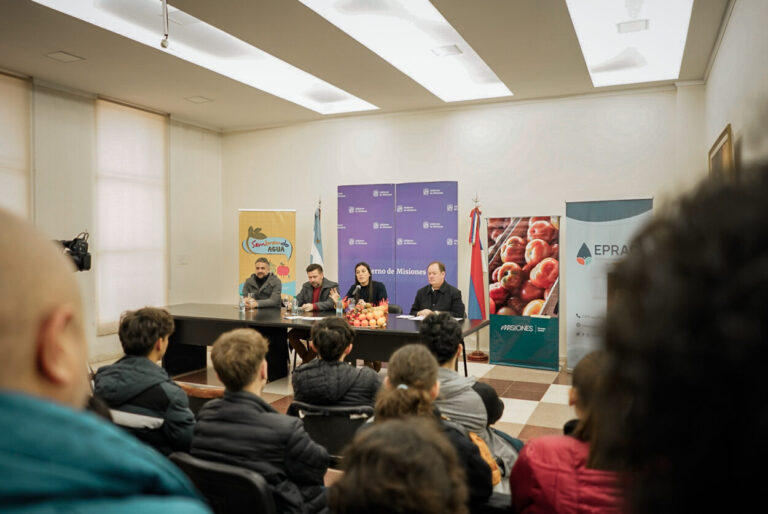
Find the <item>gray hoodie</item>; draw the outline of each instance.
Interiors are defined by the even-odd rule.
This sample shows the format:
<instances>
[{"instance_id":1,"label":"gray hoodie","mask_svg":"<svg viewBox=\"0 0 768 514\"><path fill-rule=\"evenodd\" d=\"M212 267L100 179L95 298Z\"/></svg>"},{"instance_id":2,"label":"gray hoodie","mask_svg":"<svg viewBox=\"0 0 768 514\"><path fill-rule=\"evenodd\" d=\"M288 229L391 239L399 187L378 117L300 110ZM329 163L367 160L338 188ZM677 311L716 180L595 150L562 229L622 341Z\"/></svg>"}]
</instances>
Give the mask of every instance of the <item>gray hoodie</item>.
<instances>
[{"instance_id":1,"label":"gray hoodie","mask_svg":"<svg viewBox=\"0 0 768 514\"><path fill-rule=\"evenodd\" d=\"M485 441L493 456L503 464L502 475L507 476L517 458L517 451L509 442L490 429L487 424L488 417L484 404L480 396L473 388L476 382L475 377L464 377L452 370L440 367L438 371L438 380L440 384L440 392L435 404L440 410L444 414L467 430L475 433Z\"/></svg>"}]
</instances>

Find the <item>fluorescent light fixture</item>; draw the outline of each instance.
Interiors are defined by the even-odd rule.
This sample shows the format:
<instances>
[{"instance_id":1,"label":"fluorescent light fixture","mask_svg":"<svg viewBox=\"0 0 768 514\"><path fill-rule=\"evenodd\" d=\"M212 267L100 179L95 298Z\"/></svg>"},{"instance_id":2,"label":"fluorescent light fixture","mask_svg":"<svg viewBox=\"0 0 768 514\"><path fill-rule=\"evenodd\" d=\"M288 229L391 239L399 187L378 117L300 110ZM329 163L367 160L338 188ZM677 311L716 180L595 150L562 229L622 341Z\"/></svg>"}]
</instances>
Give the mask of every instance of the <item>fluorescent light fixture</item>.
<instances>
[{"instance_id":1,"label":"fluorescent light fixture","mask_svg":"<svg viewBox=\"0 0 768 514\"><path fill-rule=\"evenodd\" d=\"M479 56L428 0L298 0L368 48L441 99L448 102L512 96L512 93ZM455 47L454 53L445 54L440 49Z\"/></svg>"},{"instance_id":2,"label":"fluorescent light fixture","mask_svg":"<svg viewBox=\"0 0 768 514\"><path fill-rule=\"evenodd\" d=\"M60 62L67 63L79 61L84 60L84 58L69 53L64 51L57 51L46 54L46 56L52 59Z\"/></svg>"},{"instance_id":3,"label":"fluorescent light fixture","mask_svg":"<svg viewBox=\"0 0 768 514\"><path fill-rule=\"evenodd\" d=\"M159 43L163 37L162 0L31 0L37 3L105 29L202 67L322 114L333 114L373 110L378 108L231 35L169 5L170 32L168 48L162 48Z\"/></svg>"},{"instance_id":4,"label":"fluorescent light fixture","mask_svg":"<svg viewBox=\"0 0 768 514\"><path fill-rule=\"evenodd\" d=\"M694 0L565 0L593 83L594 87L678 79Z\"/></svg>"}]
</instances>

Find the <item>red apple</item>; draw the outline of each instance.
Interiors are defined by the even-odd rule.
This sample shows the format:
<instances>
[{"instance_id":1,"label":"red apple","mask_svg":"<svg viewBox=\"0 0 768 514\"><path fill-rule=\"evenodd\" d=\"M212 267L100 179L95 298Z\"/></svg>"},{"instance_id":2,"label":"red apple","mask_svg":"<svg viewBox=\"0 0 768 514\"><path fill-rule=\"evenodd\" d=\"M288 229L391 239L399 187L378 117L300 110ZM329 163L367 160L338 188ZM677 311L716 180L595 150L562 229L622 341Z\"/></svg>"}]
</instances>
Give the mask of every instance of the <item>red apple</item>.
<instances>
[{"instance_id":1,"label":"red apple","mask_svg":"<svg viewBox=\"0 0 768 514\"><path fill-rule=\"evenodd\" d=\"M534 266L545 258L550 256L552 252L550 245L545 241L541 239L532 239L527 244L525 250L525 257L526 263Z\"/></svg>"},{"instance_id":2,"label":"red apple","mask_svg":"<svg viewBox=\"0 0 768 514\"><path fill-rule=\"evenodd\" d=\"M542 289L547 289L556 281L559 271L559 264L557 260L552 258L545 258L530 272L530 282L535 286Z\"/></svg>"},{"instance_id":3,"label":"red apple","mask_svg":"<svg viewBox=\"0 0 768 514\"><path fill-rule=\"evenodd\" d=\"M501 267L498 274L499 282L507 291L512 292L518 287L522 281L522 272L521 268L517 263L511 262L505 262Z\"/></svg>"},{"instance_id":4,"label":"red apple","mask_svg":"<svg viewBox=\"0 0 768 514\"><path fill-rule=\"evenodd\" d=\"M523 284L519 292L519 296L523 301L528 302L533 301L531 300L539 299L543 297L544 290L533 285L530 280L526 280Z\"/></svg>"},{"instance_id":5,"label":"red apple","mask_svg":"<svg viewBox=\"0 0 768 514\"><path fill-rule=\"evenodd\" d=\"M525 241L522 237L516 236L512 236L507 239L503 245L501 251L501 258L504 263L511 262L520 264L524 263L525 253Z\"/></svg>"},{"instance_id":6,"label":"red apple","mask_svg":"<svg viewBox=\"0 0 768 514\"><path fill-rule=\"evenodd\" d=\"M550 243L555 241L559 232L550 221L539 220L530 224L527 234L528 240L537 239L542 239Z\"/></svg>"}]
</instances>

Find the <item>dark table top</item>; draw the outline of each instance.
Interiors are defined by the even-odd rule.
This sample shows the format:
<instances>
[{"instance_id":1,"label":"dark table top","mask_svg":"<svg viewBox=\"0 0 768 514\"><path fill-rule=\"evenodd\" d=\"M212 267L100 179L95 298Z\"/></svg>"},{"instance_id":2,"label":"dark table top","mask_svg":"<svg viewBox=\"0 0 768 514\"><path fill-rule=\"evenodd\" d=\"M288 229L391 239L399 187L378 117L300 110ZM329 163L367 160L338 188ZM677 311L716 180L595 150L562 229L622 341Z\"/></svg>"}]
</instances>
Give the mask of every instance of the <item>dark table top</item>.
<instances>
[{"instance_id":1,"label":"dark table top","mask_svg":"<svg viewBox=\"0 0 768 514\"><path fill-rule=\"evenodd\" d=\"M240 312L237 305L188 303L170 306L166 308L174 318L185 319L207 319L221 321L242 321L255 325L267 327L302 328L311 328L313 321L309 320L293 320L284 318L287 314L285 309L269 308ZM356 332L381 334L388 333L394 335L412 335L419 330L419 321L398 318L396 314L389 314L386 328L375 328L353 327ZM464 337L476 332L490 323L488 320L465 320L461 321L462 331ZM335 311L300 313L300 315L316 318L335 316Z\"/></svg>"}]
</instances>

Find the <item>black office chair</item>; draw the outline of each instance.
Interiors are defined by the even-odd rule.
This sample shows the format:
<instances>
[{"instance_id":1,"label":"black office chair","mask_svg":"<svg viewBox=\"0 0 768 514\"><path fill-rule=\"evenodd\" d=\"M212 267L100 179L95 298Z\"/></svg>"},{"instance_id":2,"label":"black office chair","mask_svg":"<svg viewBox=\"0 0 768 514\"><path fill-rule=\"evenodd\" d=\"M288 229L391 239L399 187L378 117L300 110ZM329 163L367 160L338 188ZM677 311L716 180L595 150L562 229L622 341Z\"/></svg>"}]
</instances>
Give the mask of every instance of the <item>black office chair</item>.
<instances>
[{"instance_id":1,"label":"black office chair","mask_svg":"<svg viewBox=\"0 0 768 514\"><path fill-rule=\"evenodd\" d=\"M263 477L254 471L230 465L198 459L184 452L174 452L169 457L191 480L208 502L215 514L277 514L271 488Z\"/></svg>"},{"instance_id":2,"label":"black office chair","mask_svg":"<svg viewBox=\"0 0 768 514\"><path fill-rule=\"evenodd\" d=\"M375 413L373 407L369 405L343 406L325 406L313 405L298 401L294 401L289 405L286 414L299 417L303 420L304 427L309 436L317 443L326 448L331 458L331 467L337 468L340 462L342 449L352 440L357 429Z\"/></svg>"},{"instance_id":3,"label":"black office chair","mask_svg":"<svg viewBox=\"0 0 768 514\"><path fill-rule=\"evenodd\" d=\"M388 307L388 313L393 314L402 314L403 312L402 307L396 304L389 304Z\"/></svg>"}]
</instances>

